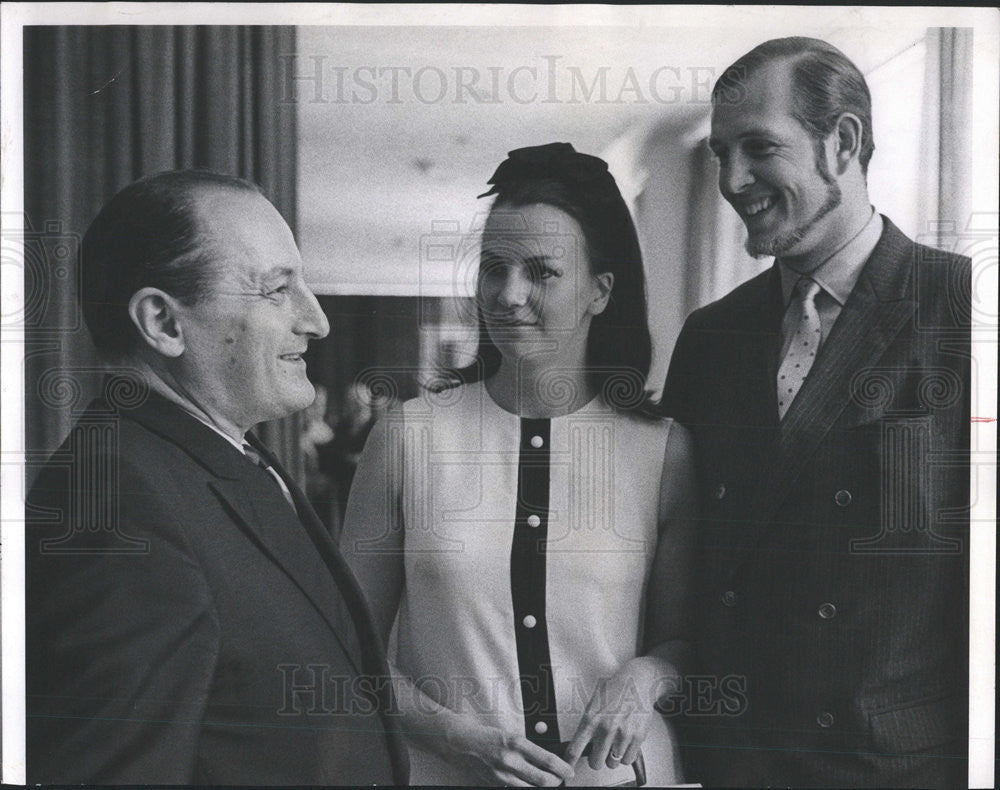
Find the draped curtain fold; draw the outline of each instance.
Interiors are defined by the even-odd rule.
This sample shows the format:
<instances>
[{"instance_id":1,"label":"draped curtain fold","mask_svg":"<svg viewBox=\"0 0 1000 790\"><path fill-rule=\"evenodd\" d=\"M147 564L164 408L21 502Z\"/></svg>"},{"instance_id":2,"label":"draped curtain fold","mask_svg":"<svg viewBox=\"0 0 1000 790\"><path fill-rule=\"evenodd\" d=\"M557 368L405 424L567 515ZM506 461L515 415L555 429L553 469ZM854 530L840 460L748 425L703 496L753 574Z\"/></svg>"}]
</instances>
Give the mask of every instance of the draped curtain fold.
<instances>
[{"instance_id":1,"label":"draped curtain fold","mask_svg":"<svg viewBox=\"0 0 1000 790\"><path fill-rule=\"evenodd\" d=\"M24 31L24 72L25 226L42 252L33 271L26 273L26 289L46 289L25 340L26 446L28 453L52 451L68 432L75 413L96 394L102 371L74 300L79 268L62 266L50 253L53 238L61 239L65 257L76 257L80 237L101 206L125 185L142 176L168 169L199 167L239 176L257 183L295 231L296 210L296 115L294 105L280 101L280 57L295 53L294 27L177 26L36 26ZM296 479L303 479L297 417L260 425L258 431Z\"/></svg>"},{"instance_id":2,"label":"draped curtain fold","mask_svg":"<svg viewBox=\"0 0 1000 790\"><path fill-rule=\"evenodd\" d=\"M971 139L972 117L971 90L973 32L972 28L929 28L927 35L927 56L924 95L924 116L925 134L922 160L925 164L920 211L921 228L938 228L938 238L928 240L932 244L947 244L947 236L965 230L971 214Z\"/></svg>"}]
</instances>

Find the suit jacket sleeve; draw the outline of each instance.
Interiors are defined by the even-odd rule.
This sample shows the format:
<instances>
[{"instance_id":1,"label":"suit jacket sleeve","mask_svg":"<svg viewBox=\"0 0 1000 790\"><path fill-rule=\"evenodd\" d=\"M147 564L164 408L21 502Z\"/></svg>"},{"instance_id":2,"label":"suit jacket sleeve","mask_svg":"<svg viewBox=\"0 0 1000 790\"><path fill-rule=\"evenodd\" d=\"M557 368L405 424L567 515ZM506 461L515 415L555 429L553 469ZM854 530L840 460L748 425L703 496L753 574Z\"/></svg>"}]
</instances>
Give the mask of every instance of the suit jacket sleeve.
<instances>
[{"instance_id":1,"label":"suit jacket sleeve","mask_svg":"<svg viewBox=\"0 0 1000 790\"><path fill-rule=\"evenodd\" d=\"M84 780L100 783L141 782L143 777L158 776L165 782L193 782L200 724L206 712L207 692L215 669L219 639L218 623L202 570L188 548L177 516L179 503L159 490L151 474L125 466L120 470L118 503L122 533L149 541L145 553L52 554L39 552L39 542L49 529L32 524L29 530L27 593L29 610L27 656L30 668L27 705L28 775L30 782L69 783ZM112 535L106 548L114 548ZM68 493L60 504L68 505Z\"/></svg>"},{"instance_id":2,"label":"suit jacket sleeve","mask_svg":"<svg viewBox=\"0 0 1000 790\"><path fill-rule=\"evenodd\" d=\"M695 414L692 396L696 391L693 379L698 369L695 342L696 329L692 328L697 315L693 314L685 322L674 348L664 386L660 406L661 413L676 420L682 424L689 425Z\"/></svg>"}]
</instances>

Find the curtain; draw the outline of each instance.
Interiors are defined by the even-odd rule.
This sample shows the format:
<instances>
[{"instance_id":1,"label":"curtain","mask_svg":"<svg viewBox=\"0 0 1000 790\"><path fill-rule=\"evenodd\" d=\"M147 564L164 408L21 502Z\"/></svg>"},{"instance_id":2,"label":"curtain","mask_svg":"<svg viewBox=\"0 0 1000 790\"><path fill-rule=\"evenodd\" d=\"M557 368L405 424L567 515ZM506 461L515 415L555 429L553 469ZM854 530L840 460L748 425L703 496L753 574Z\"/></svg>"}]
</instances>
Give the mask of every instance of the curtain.
<instances>
[{"instance_id":1,"label":"curtain","mask_svg":"<svg viewBox=\"0 0 1000 790\"><path fill-rule=\"evenodd\" d=\"M921 161L923 177L919 210L922 228L931 228L930 238L920 240L933 246L949 246L949 238L965 230L971 215L971 138L972 112L971 97L973 30L969 28L929 28L926 39L926 73L924 87L924 131Z\"/></svg>"},{"instance_id":2,"label":"curtain","mask_svg":"<svg viewBox=\"0 0 1000 790\"><path fill-rule=\"evenodd\" d=\"M74 411L84 407L97 391L101 371L75 301L79 239L101 206L125 185L144 175L168 169L202 167L250 179L257 184L295 230L295 105L280 102L280 57L294 53L295 31L293 27L194 26L36 26L24 31L25 226L27 242L34 251L26 268L26 302L32 305L25 342L26 448L31 456L53 450L70 430ZM295 478L302 480L302 463L298 449L298 419L290 418L259 426L259 432Z\"/></svg>"}]
</instances>

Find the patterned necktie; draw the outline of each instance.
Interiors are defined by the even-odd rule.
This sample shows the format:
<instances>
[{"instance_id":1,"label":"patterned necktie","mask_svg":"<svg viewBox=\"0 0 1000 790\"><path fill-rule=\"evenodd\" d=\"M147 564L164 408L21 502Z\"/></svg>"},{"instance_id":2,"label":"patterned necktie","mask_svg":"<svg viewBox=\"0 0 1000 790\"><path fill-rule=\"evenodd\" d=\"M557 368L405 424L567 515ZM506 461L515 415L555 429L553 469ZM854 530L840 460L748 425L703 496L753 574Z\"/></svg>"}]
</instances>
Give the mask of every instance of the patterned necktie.
<instances>
[{"instance_id":1,"label":"patterned necktie","mask_svg":"<svg viewBox=\"0 0 1000 790\"><path fill-rule=\"evenodd\" d=\"M790 329L793 333L786 355L778 369L777 388L779 418L783 418L800 389L812 366L821 341L821 323L814 299L820 290L820 285L812 279L804 277L796 283L795 292L797 301L793 303L799 310L799 317L796 325Z\"/></svg>"},{"instance_id":2,"label":"patterned necktie","mask_svg":"<svg viewBox=\"0 0 1000 790\"><path fill-rule=\"evenodd\" d=\"M256 449L248 443L243 442L243 450L247 458L269 474L278 486L287 502L296 510L291 494L275 469L269 465Z\"/></svg>"}]
</instances>

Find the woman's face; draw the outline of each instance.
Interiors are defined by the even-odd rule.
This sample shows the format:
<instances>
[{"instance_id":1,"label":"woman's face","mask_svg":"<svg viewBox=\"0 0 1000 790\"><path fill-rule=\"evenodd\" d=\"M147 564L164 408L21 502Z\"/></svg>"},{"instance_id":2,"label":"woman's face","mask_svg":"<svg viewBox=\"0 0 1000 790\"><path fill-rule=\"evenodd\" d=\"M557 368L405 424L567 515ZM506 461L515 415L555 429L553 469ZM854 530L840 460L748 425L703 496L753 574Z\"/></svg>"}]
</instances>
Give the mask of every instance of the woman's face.
<instances>
[{"instance_id":1,"label":"woman's face","mask_svg":"<svg viewBox=\"0 0 1000 790\"><path fill-rule=\"evenodd\" d=\"M587 338L592 317L603 311L610 295L613 277L610 273L592 274L583 233L578 223L562 210L546 204L534 204L522 207L494 206L486 222L483 235L478 283L479 304L491 339L504 357L517 359L536 354L556 354L570 365L585 358Z\"/></svg>"}]
</instances>

